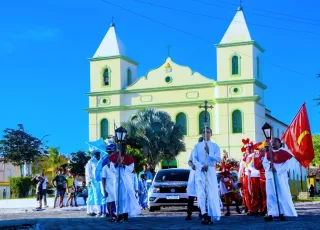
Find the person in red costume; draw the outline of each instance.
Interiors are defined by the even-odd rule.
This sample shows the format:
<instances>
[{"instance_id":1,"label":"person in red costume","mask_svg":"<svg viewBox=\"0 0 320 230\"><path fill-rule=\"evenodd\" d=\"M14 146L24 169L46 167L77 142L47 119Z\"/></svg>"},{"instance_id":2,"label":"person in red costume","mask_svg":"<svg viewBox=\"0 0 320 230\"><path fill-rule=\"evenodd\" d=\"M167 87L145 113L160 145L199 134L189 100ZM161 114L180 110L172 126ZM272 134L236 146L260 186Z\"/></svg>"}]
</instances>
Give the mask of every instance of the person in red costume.
<instances>
[{"instance_id":1,"label":"person in red costume","mask_svg":"<svg viewBox=\"0 0 320 230\"><path fill-rule=\"evenodd\" d=\"M235 182L234 182L232 177L230 173L230 168L231 170L232 165L223 163L223 170L221 174L222 176L220 180L220 187L221 195L224 195L225 202L227 210L227 211L224 216L229 216L231 215L230 210L230 206L233 200L234 202L235 200L236 208L236 212L240 214L241 212L240 213L239 203L240 203L238 195L234 190L240 187L241 187L241 183Z\"/></svg>"},{"instance_id":2,"label":"person in red costume","mask_svg":"<svg viewBox=\"0 0 320 230\"><path fill-rule=\"evenodd\" d=\"M250 161L249 155L252 153L253 149L253 143L249 141L251 140L248 138L246 139L241 139L244 145L241 149L243 153L244 151L243 157L240 162L239 171L240 182L242 185L242 191L244 202L246 208L245 209L248 213L248 215L252 215L251 204L252 197L251 196L250 176L250 172L248 168Z\"/></svg>"},{"instance_id":3,"label":"person in red costume","mask_svg":"<svg viewBox=\"0 0 320 230\"><path fill-rule=\"evenodd\" d=\"M250 147L251 154L249 154L247 158L249 174L250 196L251 194L251 212L248 213L248 215L257 216L259 216L259 210L261 206L261 195L262 197L260 190L260 171L254 167L254 160L256 155L253 150L254 150L254 146L253 145L251 149Z\"/></svg>"},{"instance_id":4,"label":"person in red costume","mask_svg":"<svg viewBox=\"0 0 320 230\"><path fill-rule=\"evenodd\" d=\"M116 170L116 194L115 192L116 197L115 201L118 215L117 222L123 221L125 224L128 220L128 216L132 217L137 215L141 213L140 207L136 198L135 193L132 182L132 178L131 174L134 169L134 158L131 156L126 154L126 144L122 142L122 153L120 158L119 155L119 151L109 157L109 161L113 163Z\"/></svg>"},{"instance_id":5,"label":"person in red costume","mask_svg":"<svg viewBox=\"0 0 320 230\"><path fill-rule=\"evenodd\" d=\"M259 170L260 174L260 196L261 200L259 209L259 213L261 216L265 216L267 212L266 197L266 184L265 171L263 167L262 162L265 156L266 151L265 148L265 142L263 143L259 142L254 145L255 154L254 155L253 163L253 167L258 170Z\"/></svg>"}]
</instances>

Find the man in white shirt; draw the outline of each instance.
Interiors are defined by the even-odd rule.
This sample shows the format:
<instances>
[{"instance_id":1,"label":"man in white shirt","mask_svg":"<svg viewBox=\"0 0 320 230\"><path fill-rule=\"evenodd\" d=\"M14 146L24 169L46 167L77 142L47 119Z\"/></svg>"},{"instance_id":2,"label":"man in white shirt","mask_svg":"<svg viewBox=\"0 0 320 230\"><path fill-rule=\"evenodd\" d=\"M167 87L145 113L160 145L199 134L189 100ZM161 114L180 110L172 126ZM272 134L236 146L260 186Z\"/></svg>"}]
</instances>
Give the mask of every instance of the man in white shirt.
<instances>
[{"instance_id":1,"label":"man in white shirt","mask_svg":"<svg viewBox=\"0 0 320 230\"><path fill-rule=\"evenodd\" d=\"M221 161L221 157L220 148L217 144L210 141L212 134L212 130L207 126L203 131L202 135L205 140L195 145L193 152L193 163L196 169L195 176L197 196L199 206L204 219L200 224L208 225L213 224L212 218L216 220L220 220L221 214L220 206L220 202L217 179L215 167L215 163Z\"/></svg>"},{"instance_id":2,"label":"man in white shirt","mask_svg":"<svg viewBox=\"0 0 320 230\"><path fill-rule=\"evenodd\" d=\"M46 196L47 192L46 189L47 191L47 184L49 183L47 178L44 173L43 171L42 176L44 180L42 186L42 192L44 203L45 208L46 208L48 207L47 202Z\"/></svg>"}]
</instances>

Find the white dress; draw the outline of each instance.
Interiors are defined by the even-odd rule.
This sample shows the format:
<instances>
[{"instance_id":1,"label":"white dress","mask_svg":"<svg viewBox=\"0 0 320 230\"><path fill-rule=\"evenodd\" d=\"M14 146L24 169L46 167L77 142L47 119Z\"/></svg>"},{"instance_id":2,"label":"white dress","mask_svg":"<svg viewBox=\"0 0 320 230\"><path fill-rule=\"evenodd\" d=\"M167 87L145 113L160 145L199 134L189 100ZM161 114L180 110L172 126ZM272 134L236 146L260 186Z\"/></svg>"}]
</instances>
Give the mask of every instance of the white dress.
<instances>
[{"instance_id":1,"label":"white dress","mask_svg":"<svg viewBox=\"0 0 320 230\"><path fill-rule=\"evenodd\" d=\"M119 173L119 168L115 168L116 170L116 184L115 188L116 196L115 195L116 199L115 198L117 210L119 211L119 214L128 213L130 217L132 217L136 216L141 213L141 209L135 196L135 192L133 187L132 178L132 172L134 168L134 163L124 167L120 167L120 176ZM119 175L120 177L120 186L119 183ZM120 192L119 190L120 187Z\"/></svg>"},{"instance_id":2,"label":"white dress","mask_svg":"<svg viewBox=\"0 0 320 230\"><path fill-rule=\"evenodd\" d=\"M208 213L208 216L212 217L215 220L220 220L221 212L220 205L221 203L219 195L217 179L215 167L215 163L221 161L221 154L220 149L218 145L210 141L206 142L209 148L209 155L205 151L205 143L204 141L195 145L193 152L193 163L196 168L195 176L196 184L196 188L198 203L202 214ZM207 156L208 169L207 172L202 171L202 167L206 165L206 154ZM206 194L206 176L208 180L208 194ZM207 206L206 203L206 196L207 198Z\"/></svg>"},{"instance_id":3,"label":"white dress","mask_svg":"<svg viewBox=\"0 0 320 230\"><path fill-rule=\"evenodd\" d=\"M288 179L289 160L281 164L274 163L274 168L276 169L276 173L273 173L270 167L270 162L266 156L263 160L263 166L265 170L266 180L266 185L267 205L268 215L279 216L279 214L276 196L275 190L274 177L275 175L275 180L277 185L278 197L280 209L280 214L283 214L285 216L297 216L297 213L294 207L290 190ZM272 150L275 152L280 150Z\"/></svg>"},{"instance_id":4,"label":"white dress","mask_svg":"<svg viewBox=\"0 0 320 230\"><path fill-rule=\"evenodd\" d=\"M110 163L110 166L106 165L103 167L102 172L102 178L106 178L106 184L105 188L108 194L108 198L107 196L106 201L108 203L115 201L115 191L116 175L116 171L113 164Z\"/></svg>"}]
</instances>

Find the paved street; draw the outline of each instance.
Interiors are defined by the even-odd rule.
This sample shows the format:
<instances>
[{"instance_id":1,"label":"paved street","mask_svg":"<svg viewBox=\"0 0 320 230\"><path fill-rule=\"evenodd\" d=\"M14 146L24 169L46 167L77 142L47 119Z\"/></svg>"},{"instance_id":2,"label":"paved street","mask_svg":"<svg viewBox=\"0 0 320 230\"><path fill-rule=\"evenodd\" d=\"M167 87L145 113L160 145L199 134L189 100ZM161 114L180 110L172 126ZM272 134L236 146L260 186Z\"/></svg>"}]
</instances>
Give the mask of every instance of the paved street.
<instances>
[{"instance_id":1,"label":"paved street","mask_svg":"<svg viewBox=\"0 0 320 230\"><path fill-rule=\"evenodd\" d=\"M0 229L9 229L5 227L24 224L34 224L39 223L45 230L54 229L68 230L75 229L100 229L104 228L113 229L197 229L206 229L210 228L223 229L237 229L241 228L250 229L296 229L320 229L319 221L320 215L320 203L302 203L295 205L300 217L283 222L276 221L265 223L262 217L250 217L242 215L237 215L233 211L231 217L224 217L212 226L202 226L197 217L198 213L195 213L193 220L188 222L184 220L185 215L185 208L164 208L159 212L150 213L144 210L142 215L138 217L130 219L128 224L110 223L103 218L91 217L87 216L85 211L81 210L76 211L69 209L70 211L58 209L54 210L50 208L44 211L38 212L15 210L1 209L0 224Z\"/></svg>"}]
</instances>

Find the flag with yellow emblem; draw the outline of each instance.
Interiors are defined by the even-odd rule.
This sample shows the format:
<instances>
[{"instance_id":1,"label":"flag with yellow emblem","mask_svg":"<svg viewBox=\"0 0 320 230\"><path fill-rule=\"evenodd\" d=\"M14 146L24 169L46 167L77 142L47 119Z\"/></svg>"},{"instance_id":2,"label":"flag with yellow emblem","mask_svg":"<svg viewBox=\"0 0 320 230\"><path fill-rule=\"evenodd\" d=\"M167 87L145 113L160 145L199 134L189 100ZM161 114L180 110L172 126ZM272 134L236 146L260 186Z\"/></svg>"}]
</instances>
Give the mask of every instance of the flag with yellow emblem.
<instances>
[{"instance_id":1,"label":"flag with yellow emblem","mask_svg":"<svg viewBox=\"0 0 320 230\"><path fill-rule=\"evenodd\" d=\"M299 161L302 166L307 167L314 158L314 150L312 141L312 137L306 107L304 103L295 117L283 135L281 139L284 141L288 148L293 154L298 161Z\"/></svg>"}]
</instances>

